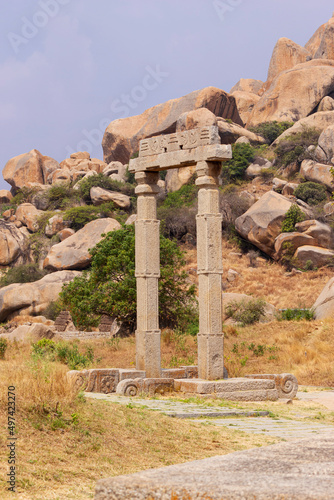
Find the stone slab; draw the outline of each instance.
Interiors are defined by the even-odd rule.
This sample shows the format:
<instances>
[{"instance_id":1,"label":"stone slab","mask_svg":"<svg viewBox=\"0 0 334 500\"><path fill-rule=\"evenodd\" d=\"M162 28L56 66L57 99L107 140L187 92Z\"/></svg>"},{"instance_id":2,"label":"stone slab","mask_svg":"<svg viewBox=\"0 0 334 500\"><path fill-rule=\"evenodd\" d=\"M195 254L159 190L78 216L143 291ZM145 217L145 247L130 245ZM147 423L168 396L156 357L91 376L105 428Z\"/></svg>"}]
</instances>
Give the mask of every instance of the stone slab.
<instances>
[{"instance_id":1,"label":"stone slab","mask_svg":"<svg viewBox=\"0 0 334 500\"><path fill-rule=\"evenodd\" d=\"M164 153L146 157L140 157L130 160L129 167L129 171L132 173L150 171L158 171L173 168L179 168L187 166L196 165L198 162L205 161L211 162L226 161L232 158L232 151L230 145L212 144L214 145L202 146L192 149Z\"/></svg>"},{"instance_id":2,"label":"stone slab","mask_svg":"<svg viewBox=\"0 0 334 500\"><path fill-rule=\"evenodd\" d=\"M119 381L121 381L125 379L132 379L141 378L145 378L145 371L132 369L119 369Z\"/></svg>"},{"instance_id":3,"label":"stone slab","mask_svg":"<svg viewBox=\"0 0 334 500\"><path fill-rule=\"evenodd\" d=\"M311 440L307 439L274 445L186 463L97 481L95 500L161 500L180 499L236 500L334 500L334 462L333 457L334 433L326 437L318 436Z\"/></svg>"}]
</instances>

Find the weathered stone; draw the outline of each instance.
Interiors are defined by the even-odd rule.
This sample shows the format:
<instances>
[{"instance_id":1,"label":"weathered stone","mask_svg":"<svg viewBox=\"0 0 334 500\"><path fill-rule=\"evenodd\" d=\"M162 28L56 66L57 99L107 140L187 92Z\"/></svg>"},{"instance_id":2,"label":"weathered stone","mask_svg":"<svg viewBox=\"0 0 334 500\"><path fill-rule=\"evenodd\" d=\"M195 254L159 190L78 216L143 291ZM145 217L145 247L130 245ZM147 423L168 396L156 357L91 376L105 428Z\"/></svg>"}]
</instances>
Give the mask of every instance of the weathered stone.
<instances>
[{"instance_id":1,"label":"weathered stone","mask_svg":"<svg viewBox=\"0 0 334 500\"><path fill-rule=\"evenodd\" d=\"M274 79L281 73L294 67L299 63L303 63L311 59L310 53L303 47L289 39L284 37L279 39L274 48L272 56L270 61L266 85L266 88L269 88Z\"/></svg>"},{"instance_id":2,"label":"weathered stone","mask_svg":"<svg viewBox=\"0 0 334 500\"><path fill-rule=\"evenodd\" d=\"M2 214L3 219L7 220L11 219L9 218L15 214L15 210L13 209L9 209L5 211Z\"/></svg>"},{"instance_id":3,"label":"weathered stone","mask_svg":"<svg viewBox=\"0 0 334 500\"><path fill-rule=\"evenodd\" d=\"M116 392L116 389L119 382L119 369L93 369L89 370L88 381L87 386L85 390L88 392L95 392L108 394L111 393Z\"/></svg>"},{"instance_id":4,"label":"weathered stone","mask_svg":"<svg viewBox=\"0 0 334 500\"><path fill-rule=\"evenodd\" d=\"M181 114L177 121L176 126L176 132L181 132L198 128L207 127L217 126L217 119L216 115L206 108L200 108Z\"/></svg>"},{"instance_id":5,"label":"weathered stone","mask_svg":"<svg viewBox=\"0 0 334 500\"><path fill-rule=\"evenodd\" d=\"M100 332L110 332L114 322L114 318L111 317L105 314L104 313L101 317L99 327L98 327Z\"/></svg>"},{"instance_id":6,"label":"weathered stone","mask_svg":"<svg viewBox=\"0 0 334 500\"><path fill-rule=\"evenodd\" d=\"M242 136L238 138L235 142L237 144L250 144L250 140L246 136Z\"/></svg>"},{"instance_id":7,"label":"weathered stone","mask_svg":"<svg viewBox=\"0 0 334 500\"><path fill-rule=\"evenodd\" d=\"M101 219L95 220L87 224L73 235L67 238L60 243L52 246L43 264L44 268L52 270L77 269L83 269L89 266L91 259L89 249L95 246L102 238L101 234L109 232L121 228L120 224L115 220L110 218Z\"/></svg>"},{"instance_id":8,"label":"weathered stone","mask_svg":"<svg viewBox=\"0 0 334 500\"><path fill-rule=\"evenodd\" d=\"M139 141L144 138L176 131L176 123L180 116L185 112L200 108L206 108L213 112L216 116L220 116L224 118L231 119L236 123L242 123L236 107L235 99L223 91L213 87L209 87L198 91L195 91L181 98L172 100L149 109L140 115L128 118L116 120L109 125L104 134L103 143L104 158L107 163L116 160L120 161L124 164L128 162L130 157L139 149Z\"/></svg>"},{"instance_id":9,"label":"weathered stone","mask_svg":"<svg viewBox=\"0 0 334 500\"><path fill-rule=\"evenodd\" d=\"M88 383L88 379L90 370L84 370L80 371L74 370L70 370L72 371L67 372L67 376L70 380L75 389L78 390L85 391Z\"/></svg>"},{"instance_id":10,"label":"weathered stone","mask_svg":"<svg viewBox=\"0 0 334 500\"><path fill-rule=\"evenodd\" d=\"M4 203L10 203L13 197L10 191L6 190L0 190L0 203L6 204Z\"/></svg>"},{"instance_id":11,"label":"weathered stone","mask_svg":"<svg viewBox=\"0 0 334 500\"><path fill-rule=\"evenodd\" d=\"M12 186L15 191L24 187L33 187L34 184L47 184L47 177L55 170L59 168L58 162L50 157L44 156L37 150L33 149L28 153L17 156L8 161L3 170L3 178Z\"/></svg>"},{"instance_id":12,"label":"weathered stone","mask_svg":"<svg viewBox=\"0 0 334 500\"><path fill-rule=\"evenodd\" d=\"M274 245L275 239L281 231L281 225L286 213L293 203L288 199L273 191L269 191L262 196L250 209L241 216L236 219L235 224L236 229L241 236L248 240L267 254L273 257L274 251Z\"/></svg>"},{"instance_id":13,"label":"weathered stone","mask_svg":"<svg viewBox=\"0 0 334 500\"><path fill-rule=\"evenodd\" d=\"M316 246L306 245L298 248L295 253L294 256L301 266L305 266L309 260L311 261L314 267L321 267L326 265L334 260L334 252L328 249Z\"/></svg>"},{"instance_id":14,"label":"weathered stone","mask_svg":"<svg viewBox=\"0 0 334 500\"><path fill-rule=\"evenodd\" d=\"M235 99L238 111L241 119L244 125L246 125L250 117L254 107L260 99L260 96L254 93L250 92L239 91L235 91L231 94Z\"/></svg>"},{"instance_id":15,"label":"weathered stone","mask_svg":"<svg viewBox=\"0 0 334 500\"><path fill-rule=\"evenodd\" d=\"M95 206L98 206L105 202L112 201L116 205L121 208L129 208L131 204L130 197L126 195L119 192L111 191L104 189L100 187L92 187L90 190L90 196L92 201Z\"/></svg>"},{"instance_id":16,"label":"weathered stone","mask_svg":"<svg viewBox=\"0 0 334 500\"><path fill-rule=\"evenodd\" d=\"M273 181L273 190L279 192L281 192L286 184L287 184L287 181L278 178L274 178Z\"/></svg>"},{"instance_id":17,"label":"weathered stone","mask_svg":"<svg viewBox=\"0 0 334 500\"><path fill-rule=\"evenodd\" d=\"M324 212L326 215L330 215L334 213L334 202L329 202L325 204L323 208Z\"/></svg>"},{"instance_id":18,"label":"weathered stone","mask_svg":"<svg viewBox=\"0 0 334 500\"><path fill-rule=\"evenodd\" d=\"M226 318L226 313L228 306L234 303L246 303L254 300L254 297L249 295L239 293L227 292L223 292L223 304L224 318ZM266 322L271 321L275 319L276 312L276 308L271 304L265 301L264 310L264 315L260 318L259 322Z\"/></svg>"},{"instance_id":19,"label":"weathered stone","mask_svg":"<svg viewBox=\"0 0 334 500\"><path fill-rule=\"evenodd\" d=\"M167 392L172 392L174 389L174 380L169 378L137 378L135 379L125 379L119 382L117 386L116 393L120 395L129 396L133 397L138 395L141 393L145 393L153 397L156 394L163 394Z\"/></svg>"},{"instance_id":20,"label":"weathered stone","mask_svg":"<svg viewBox=\"0 0 334 500\"><path fill-rule=\"evenodd\" d=\"M329 96L325 96L320 102L318 108L317 107L317 112L329 111L333 111L334 109L334 100L333 98Z\"/></svg>"},{"instance_id":21,"label":"weathered stone","mask_svg":"<svg viewBox=\"0 0 334 500\"><path fill-rule=\"evenodd\" d=\"M285 131L273 142L272 146L275 146L286 139L287 137L299 134L305 130L305 129L312 128L318 129L320 132L324 130L331 125L334 125L334 111L327 111L325 112L317 112L310 115L297 121L294 125Z\"/></svg>"},{"instance_id":22,"label":"weathered stone","mask_svg":"<svg viewBox=\"0 0 334 500\"><path fill-rule=\"evenodd\" d=\"M74 160L81 159L85 159L89 160L90 158L90 154L88 152L84 151L85 152L80 152L72 153L70 156L71 159L76 159Z\"/></svg>"},{"instance_id":23,"label":"weathered stone","mask_svg":"<svg viewBox=\"0 0 334 500\"><path fill-rule=\"evenodd\" d=\"M7 334L0 336L10 341L20 341L24 343L28 343L35 342L44 338L51 339L55 336L55 331L47 325L40 323L35 323L31 325L22 325L18 327L11 332Z\"/></svg>"},{"instance_id":24,"label":"weathered stone","mask_svg":"<svg viewBox=\"0 0 334 500\"><path fill-rule=\"evenodd\" d=\"M46 236L51 237L53 236L64 229L68 224L63 220L63 215L59 214L55 214L54 216L50 218L45 228L45 232Z\"/></svg>"},{"instance_id":25,"label":"weathered stone","mask_svg":"<svg viewBox=\"0 0 334 500\"><path fill-rule=\"evenodd\" d=\"M323 152L325 156L325 162L331 162L332 159L334 155L334 125L330 125L332 126L327 127L321 134L318 141L318 146ZM334 104L334 99L333 102Z\"/></svg>"},{"instance_id":26,"label":"weathered stone","mask_svg":"<svg viewBox=\"0 0 334 500\"><path fill-rule=\"evenodd\" d=\"M174 192L179 190L183 186L187 184L195 173L196 168L194 165L189 167L178 168L172 169L168 169L166 177L166 187L168 192Z\"/></svg>"},{"instance_id":27,"label":"weathered stone","mask_svg":"<svg viewBox=\"0 0 334 500\"><path fill-rule=\"evenodd\" d=\"M237 124L229 122L223 119L219 118L217 119L219 134L222 144L230 144L236 142L237 139L241 137L247 137L250 141L255 143L264 144L266 140L262 137L248 130Z\"/></svg>"},{"instance_id":28,"label":"weathered stone","mask_svg":"<svg viewBox=\"0 0 334 500\"><path fill-rule=\"evenodd\" d=\"M36 232L38 229L38 222L37 224L38 218L44 213L39 210L33 205L29 203L24 203L19 205L15 213L16 219L20 221L24 225L32 232Z\"/></svg>"},{"instance_id":29,"label":"weathered stone","mask_svg":"<svg viewBox=\"0 0 334 500\"><path fill-rule=\"evenodd\" d=\"M322 98L334 91L334 61L320 60L314 60L299 64L290 70L284 71L277 76L270 87L263 95L254 108L247 125L248 127L255 126L268 121L297 121L307 116L313 112L318 105Z\"/></svg>"},{"instance_id":30,"label":"weathered stone","mask_svg":"<svg viewBox=\"0 0 334 500\"><path fill-rule=\"evenodd\" d=\"M52 174L51 181L52 184L62 184L69 183L72 179L71 171L70 170L66 168L61 168L63 169L59 169L55 170Z\"/></svg>"},{"instance_id":31,"label":"weathered stone","mask_svg":"<svg viewBox=\"0 0 334 500\"><path fill-rule=\"evenodd\" d=\"M260 80L250 79L246 79L242 78L231 88L230 93L231 94L237 91L246 92L250 92L256 94L258 94L261 89L263 86L264 82Z\"/></svg>"},{"instance_id":32,"label":"weathered stone","mask_svg":"<svg viewBox=\"0 0 334 500\"><path fill-rule=\"evenodd\" d=\"M297 189L298 185L297 183L286 183L283 188L282 191L282 195L285 196L290 196L294 195L295 190Z\"/></svg>"},{"instance_id":33,"label":"weathered stone","mask_svg":"<svg viewBox=\"0 0 334 500\"><path fill-rule=\"evenodd\" d=\"M137 214L131 214L133 215L129 216L125 223L125 225L131 225L135 223L137 219Z\"/></svg>"},{"instance_id":34,"label":"weathered stone","mask_svg":"<svg viewBox=\"0 0 334 500\"><path fill-rule=\"evenodd\" d=\"M248 178L252 178L260 176L262 172L263 171L267 169L272 167L272 163L269 161L263 158L259 157L257 157L252 164L249 165L246 170L245 173Z\"/></svg>"},{"instance_id":35,"label":"weathered stone","mask_svg":"<svg viewBox=\"0 0 334 500\"><path fill-rule=\"evenodd\" d=\"M317 246L320 246L326 248L332 248L332 229L328 224L322 223L314 219L310 220L306 220L295 225L297 231L301 232L314 238Z\"/></svg>"},{"instance_id":36,"label":"weathered stone","mask_svg":"<svg viewBox=\"0 0 334 500\"><path fill-rule=\"evenodd\" d=\"M226 277L227 281L231 283L235 281L235 280L239 275L240 274L236 271L232 269L229 269Z\"/></svg>"},{"instance_id":37,"label":"weathered stone","mask_svg":"<svg viewBox=\"0 0 334 500\"><path fill-rule=\"evenodd\" d=\"M21 314L28 315L39 315L44 312L51 302L56 301L62 288L63 284L72 281L76 276L80 276L80 272L70 271L61 271L55 273L49 274L37 281L32 283L18 284L12 284L0 289L0 321L3 321L13 316Z\"/></svg>"},{"instance_id":38,"label":"weathered stone","mask_svg":"<svg viewBox=\"0 0 334 500\"><path fill-rule=\"evenodd\" d=\"M312 307L314 311L315 317L316 320L320 320L328 318L334 318L334 278L331 278L326 284L315 302Z\"/></svg>"},{"instance_id":39,"label":"weathered stone","mask_svg":"<svg viewBox=\"0 0 334 500\"><path fill-rule=\"evenodd\" d=\"M258 374L246 375L246 378L255 379L265 379L274 380L276 389L277 389L279 398L286 399L293 399L296 395L298 391L298 382L295 376L291 374L287 374Z\"/></svg>"},{"instance_id":40,"label":"weathered stone","mask_svg":"<svg viewBox=\"0 0 334 500\"><path fill-rule=\"evenodd\" d=\"M58 233L57 233L59 237L60 241L61 242L68 238L69 237L75 234L75 231L73 229L69 228L65 228Z\"/></svg>"},{"instance_id":41,"label":"weathered stone","mask_svg":"<svg viewBox=\"0 0 334 500\"><path fill-rule=\"evenodd\" d=\"M80 188L81 183L82 185L83 180L95 175L97 175L97 174L94 170L90 170L81 179L77 181L73 187L74 190L79 190Z\"/></svg>"},{"instance_id":42,"label":"weathered stone","mask_svg":"<svg viewBox=\"0 0 334 500\"><path fill-rule=\"evenodd\" d=\"M6 266L14 262L23 263L28 247L28 237L23 234L15 225L9 222L0 219L0 266Z\"/></svg>"},{"instance_id":43,"label":"weathered stone","mask_svg":"<svg viewBox=\"0 0 334 500\"><path fill-rule=\"evenodd\" d=\"M296 232L292 232L290 233L283 233L279 234L275 241L275 253L274 258L278 260L288 251L290 255L295 252L298 247L305 245L309 245L316 246L318 241L311 236L304 233Z\"/></svg>"},{"instance_id":44,"label":"weathered stone","mask_svg":"<svg viewBox=\"0 0 334 500\"><path fill-rule=\"evenodd\" d=\"M300 173L306 180L319 183L325 186L328 190L333 191L334 187L333 175L331 173L331 166L318 163L312 160L304 160L301 165Z\"/></svg>"},{"instance_id":45,"label":"weathered stone","mask_svg":"<svg viewBox=\"0 0 334 500\"><path fill-rule=\"evenodd\" d=\"M118 171L123 169L123 165L121 162L117 161L111 161L103 171L103 175L109 176L113 174L117 174L120 172Z\"/></svg>"},{"instance_id":46,"label":"weathered stone","mask_svg":"<svg viewBox=\"0 0 334 500\"><path fill-rule=\"evenodd\" d=\"M334 18L332 17L329 21L320 27L306 44L305 47L311 54L312 58L317 59L334 59L334 46L333 42L334 34Z\"/></svg>"},{"instance_id":47,"label":"weathered stone","mask_svg":"<svg viewBox=\"0 0 334 500\"><path fill-rule=\"evenodd\" d=\"M59 332L65 332L68 328L68 327L72 328L73 322L71 315L69 311L61 311L61 312L56 319L54 325L55 329Z\"/></svg>"}]
</instances>

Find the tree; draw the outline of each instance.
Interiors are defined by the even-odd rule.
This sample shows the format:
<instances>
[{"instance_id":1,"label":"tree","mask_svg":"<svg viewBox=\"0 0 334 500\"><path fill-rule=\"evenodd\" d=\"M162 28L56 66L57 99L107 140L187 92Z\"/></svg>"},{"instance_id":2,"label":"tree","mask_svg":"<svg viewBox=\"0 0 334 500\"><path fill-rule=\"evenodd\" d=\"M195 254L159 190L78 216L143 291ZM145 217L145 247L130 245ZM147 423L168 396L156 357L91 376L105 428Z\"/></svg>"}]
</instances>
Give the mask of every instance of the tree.
<instances>
[{"instance_id":1,"label":"tree","mask_svg":"<svg viewBox=\"0 0 334 500\"><path fill-rule=\"evenodd\" d=\"M107 234L90 252L92 256L91 269L64 286L61 294L61 298L64 304L70 311L74 321L79 328L96 327L102 314L107 314L115 318L131 331L135 330L136 320L136 289L135 266L135 240L134 229L131 225ZM161 277L159 281L159 316L160 326L184 328L193 319L196 312L195 287L187 285L187 275L182 269L185 263L183 254L176 243L160 236L160 247Z\"/></svg>"}]
</instances>

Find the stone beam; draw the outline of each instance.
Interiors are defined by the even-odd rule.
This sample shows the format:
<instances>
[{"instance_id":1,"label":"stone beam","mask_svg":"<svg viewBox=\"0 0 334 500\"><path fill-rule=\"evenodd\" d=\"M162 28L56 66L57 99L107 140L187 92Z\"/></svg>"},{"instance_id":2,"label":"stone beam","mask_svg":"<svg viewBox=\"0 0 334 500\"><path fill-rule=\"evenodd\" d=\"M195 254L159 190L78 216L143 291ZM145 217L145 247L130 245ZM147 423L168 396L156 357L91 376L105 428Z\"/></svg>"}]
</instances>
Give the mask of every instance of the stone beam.
<instances>
[{"instance_id":1,"label":"stone beam","mask_svg":"<svg viewBox=\"0 0 334 500\"><path fill-rule=\"evenodd\" d=\"M216 162L226 161L232 158L232 150L230 145L213 144L213 145L202 146L191 149L181 150L157 154L145 157L139 157L135 159L131 159L129 165L129 171L132 173L150 171L159 171L174 168L178 168L195 165L199 162L205 161Z\"/></svg>"}]
</instances>

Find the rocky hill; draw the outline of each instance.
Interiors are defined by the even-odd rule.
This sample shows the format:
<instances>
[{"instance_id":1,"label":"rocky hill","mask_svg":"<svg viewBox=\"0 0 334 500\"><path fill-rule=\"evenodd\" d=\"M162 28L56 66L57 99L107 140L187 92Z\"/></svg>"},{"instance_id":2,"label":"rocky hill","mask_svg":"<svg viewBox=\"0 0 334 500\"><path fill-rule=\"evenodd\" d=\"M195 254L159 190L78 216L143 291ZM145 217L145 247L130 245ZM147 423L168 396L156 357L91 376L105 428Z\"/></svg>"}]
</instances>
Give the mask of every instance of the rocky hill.
<instances>
[{"instance_id":1,"label":"rocky hill","mask_svg":"<svg viewBox=\"0 0 334 500\"><path fill-rule=\"evenodd\" d=\"M334 262L333 232L334 206L332 202L334 155L334 17L318 29L303 48L288 38L279 39L273 51L266 82L241 78L228 93L212 86L156 106L137 116L113 121L106 129L102 143L104 160L91 158L87 152L77 152L59 163L35 149L10 159L3 169L3 177L12 186L11 191L0 190L0 266L2 274L0 293L0 321L8 321L21 314L40 315L57 299L62 284L69 281L90 265L90 249L108 232L120 228L122 223L132 224L135 219L134 179L127 169L129 159L138 153L140 139L205 126L217 126L222 143L233 145L233 159L223 165L221 177L221 209L223 216L223 237L235 241L243 253L256 251L269 261L276 261L288 271L299 270L332 269ZM191 246L195 243L196 188L193 182L194 168L188 167L178 170L171 170L160 179L159 214L166 235ZM316 305L318 317L334 317L334 285L331 279ZM33 284L18 283L21 278Z\"/></svg>"}]
</instances>

